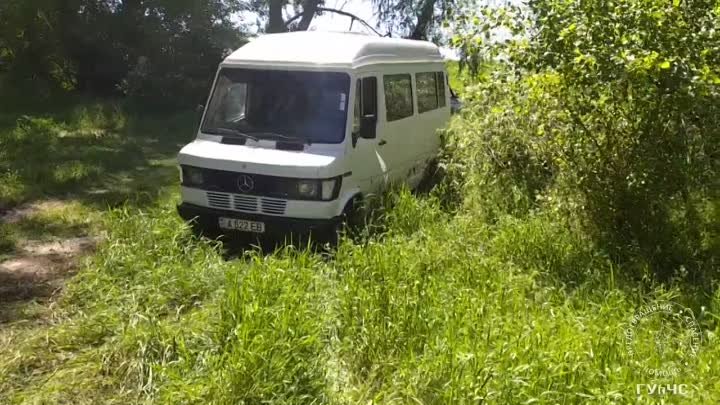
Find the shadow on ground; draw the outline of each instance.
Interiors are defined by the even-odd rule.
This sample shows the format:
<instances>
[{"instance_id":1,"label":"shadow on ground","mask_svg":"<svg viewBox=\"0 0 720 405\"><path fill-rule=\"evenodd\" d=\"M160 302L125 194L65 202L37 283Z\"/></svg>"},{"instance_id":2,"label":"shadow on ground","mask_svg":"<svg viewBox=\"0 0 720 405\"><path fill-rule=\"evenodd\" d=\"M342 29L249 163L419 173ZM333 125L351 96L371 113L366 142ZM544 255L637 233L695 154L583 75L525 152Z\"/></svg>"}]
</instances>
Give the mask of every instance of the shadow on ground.
<instances>
[{"instance_id":1,"label":"shadow on ground","mask_svg":"<svg viewBox=\"0 0 720 405\"><path fill-rule=\"evenodd\" d=\"M159 190L176 183L177 179L174 157L181 147L193 137L196 117L192 112L160 116L126 115L114 105L98 105L91 108L81 107L69 113L32 116L25 115L3 116L0 120L0 178L3 184L0 188L0 210L7 210L26 202L48 197L78 199L102 209L120 204L143 205L152 203Z\"/></svg>"},{"instance_id":2,"label":"shadow on ground","mask_svg":"<svg viewBox=\"0 0 720 405\"><path fill-rule=\"evenodd\" d=\"M0 324L14 320L12 315L18 313L13 308L12 304L30 300L41 301L48 299L56 291L61 288L64 280L74 273L82 256L93 249L96 241L90 237L78 237L49 242L24 242L12 258L0 263Z\"/></svg>"},{"instance_id":3,"label":"shadow on ground","mask_svg":"<svg viewBox=\"0 0 720 405\"><path fill-rule=\"evenodd\" d=\"M13 308L23 302L46 300L61 287L64 280L75 271L80 257L92 250L94 243L88 241L92 221L76 217L96 214L117 206L142 207L151 205L177 185L178 179L175 157L181 146L193 139L197 118L196 114L189 112L159 115L133 113L128 115L115 103L108 102L63 107L60 111L27 114L0 112L0 323L13 321ZM78 211L57 215L42 215L48 202L71 205Z\"/></svg>"}]
</instances>

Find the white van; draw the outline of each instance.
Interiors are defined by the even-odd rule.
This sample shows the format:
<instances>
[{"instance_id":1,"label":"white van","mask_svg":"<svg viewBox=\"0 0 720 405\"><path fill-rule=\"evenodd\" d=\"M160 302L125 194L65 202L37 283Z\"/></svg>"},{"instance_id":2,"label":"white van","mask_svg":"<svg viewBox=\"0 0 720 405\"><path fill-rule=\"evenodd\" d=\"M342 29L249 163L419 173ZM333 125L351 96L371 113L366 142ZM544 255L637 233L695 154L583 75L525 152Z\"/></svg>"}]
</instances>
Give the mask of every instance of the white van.
<instances>
[{"instance_id":1,"label":"white van","mask_svg":"<svg viewBox=\"0 0 720 405\"><path fill-rule=\"evenodd\" d=\"M182 176L182 202L178 207L179 214L203 228L283 235L292 232L335 230L349 211L365 196L379 191L390 183L405 183L414 188L419 183L429 162L436 156L440 143L437 130L445 126L450 117L450 95L445 65L438 47L429 42L386 38L350 33L296 32L261 36L232 54L221 63L196 140L183 148L178 158Z\"/></svg>"}]
</instances>

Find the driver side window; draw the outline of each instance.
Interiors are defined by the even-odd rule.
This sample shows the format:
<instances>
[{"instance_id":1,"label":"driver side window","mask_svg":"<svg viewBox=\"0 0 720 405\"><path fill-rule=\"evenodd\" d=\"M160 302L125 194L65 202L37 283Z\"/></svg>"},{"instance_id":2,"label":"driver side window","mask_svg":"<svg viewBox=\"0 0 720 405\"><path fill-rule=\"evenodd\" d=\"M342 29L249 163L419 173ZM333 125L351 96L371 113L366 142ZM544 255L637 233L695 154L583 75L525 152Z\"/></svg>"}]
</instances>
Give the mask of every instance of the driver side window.
<instances>
[{"instance_id":1,"label":"driver side window","mask_svg":"<svg viewBox=\"0 0 720 405\"><path fill-rule=\"evenodd\" d=\"M372 76L356 80L356 94L354 102L353 123L353 133L355 134L359 133L361 125L361 119L364 117L377 117L377 78Z\"/></svg>"}]
</instances>

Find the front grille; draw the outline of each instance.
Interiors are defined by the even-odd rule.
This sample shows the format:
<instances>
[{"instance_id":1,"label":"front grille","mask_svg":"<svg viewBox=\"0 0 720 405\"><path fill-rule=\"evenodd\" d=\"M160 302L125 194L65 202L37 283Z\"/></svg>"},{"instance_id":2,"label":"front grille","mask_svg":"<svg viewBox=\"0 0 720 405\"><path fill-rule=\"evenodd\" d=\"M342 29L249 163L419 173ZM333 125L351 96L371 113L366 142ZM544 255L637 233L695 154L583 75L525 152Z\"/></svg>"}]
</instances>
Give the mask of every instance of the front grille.
<instances>
[{"instance_id":1,"label":"front grille","mask_svg":"<svg viewBox=\"0 0 720 405\"><path fill-rule=\"evenodd\" d=\"M230 194L224 193L211 192L207 192L208 205L213 208L230 209L231 207L231 198Z\"/></svg>"},{"instance_id":2,"label":"front grille","mask_svg":"<svg viewBox=\"0 0 720 405\"><path fill-rule=\"evenodd\" d=\"M285 212L287 204L287 201L275 199L270 199L262 198L262 211L268 214L283 215Z\"/></svg>"},{"instance_id":3,"label":"front grille","mask_svg":"<svg viewBox=\"0 0 720 405\"><path fill-rule=\"evenodd\" d=\"M209 207L227 210L231 210L248 213L260 213L272 215L284 215L287 207L287 201L278 199L264 198L255 196L215 192L206 192Z\"/></svg>"},{"instance_id":4,"label":"front grille","mask_svg":"<svg viewBox=\"0 0 720 405\"><path fill-rule=\"evenodd\" d=\"M249 212L257 212L258 206L258 198L254 196L238 195L233 195L233 206L235 210Z\"/></svg>"}]
</instances>

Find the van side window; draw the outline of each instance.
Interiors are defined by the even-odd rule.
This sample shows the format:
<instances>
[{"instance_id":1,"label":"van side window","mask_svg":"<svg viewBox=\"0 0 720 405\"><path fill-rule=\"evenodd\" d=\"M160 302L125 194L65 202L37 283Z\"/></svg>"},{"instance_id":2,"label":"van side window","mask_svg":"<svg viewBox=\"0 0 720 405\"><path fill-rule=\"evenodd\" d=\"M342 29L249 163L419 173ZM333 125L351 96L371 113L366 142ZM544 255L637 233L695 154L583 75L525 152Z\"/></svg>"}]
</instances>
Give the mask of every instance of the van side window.
<instances>
[{"instance_id":1,"label":"van side window","mask_svg":"<svg viewBox=\"0 0 720 405\"><path fill-rule=\"evenodd\" d=\"M394 75L384 75L384 88L386 111L387 121L389 122L412 116L414 113L411 78L411 74L398 74Z\"/></svg>"},{"instance_id":2,"label":"van side window","mask_svg":"<svg viewBox=\"0 0 720 405\"><path fill-rule=\"evenodd\" d=\"M437 76L435 72L428 72L424 73L416 73L416 83L418 103L418 109L419 113L423 113L427 111L433 110L438 108L438 87L436 82Z\"/></svg>"},{"instance_id":3,"label":"van side window","mask_svg":"<svg viewBox=\"0 0 720 405\"><path fill-rule=\"evenodd\" d=\"M442 72L424 72L416 74L416 85L418 96L418 107L419 113L423 113L432 110L446 106L445 93L445 74Z\"/></svg>"},{"instance_id":4,"label":"van side window","mask_svg":"<svg viewBox=\"0 0 720 405\"><path fill-rule=\"evenodd\" d=\"M446 92L445 88L446 82L445 74L442 72L437 72L438 98L438 107L446 107Z\"/></svg>"},{"instance_id":5,"label":"van side window","mask_svg":"<svg viewBox=\"0 0 720 405\"><path fill-rule=\"evenodd\" d=\"M377 79L374 77L367 77L356 81L356 95L354 104L353 125L352 133L359 133L361 124L360 117L377 116Z\"/></svg>"}]
</instances>

